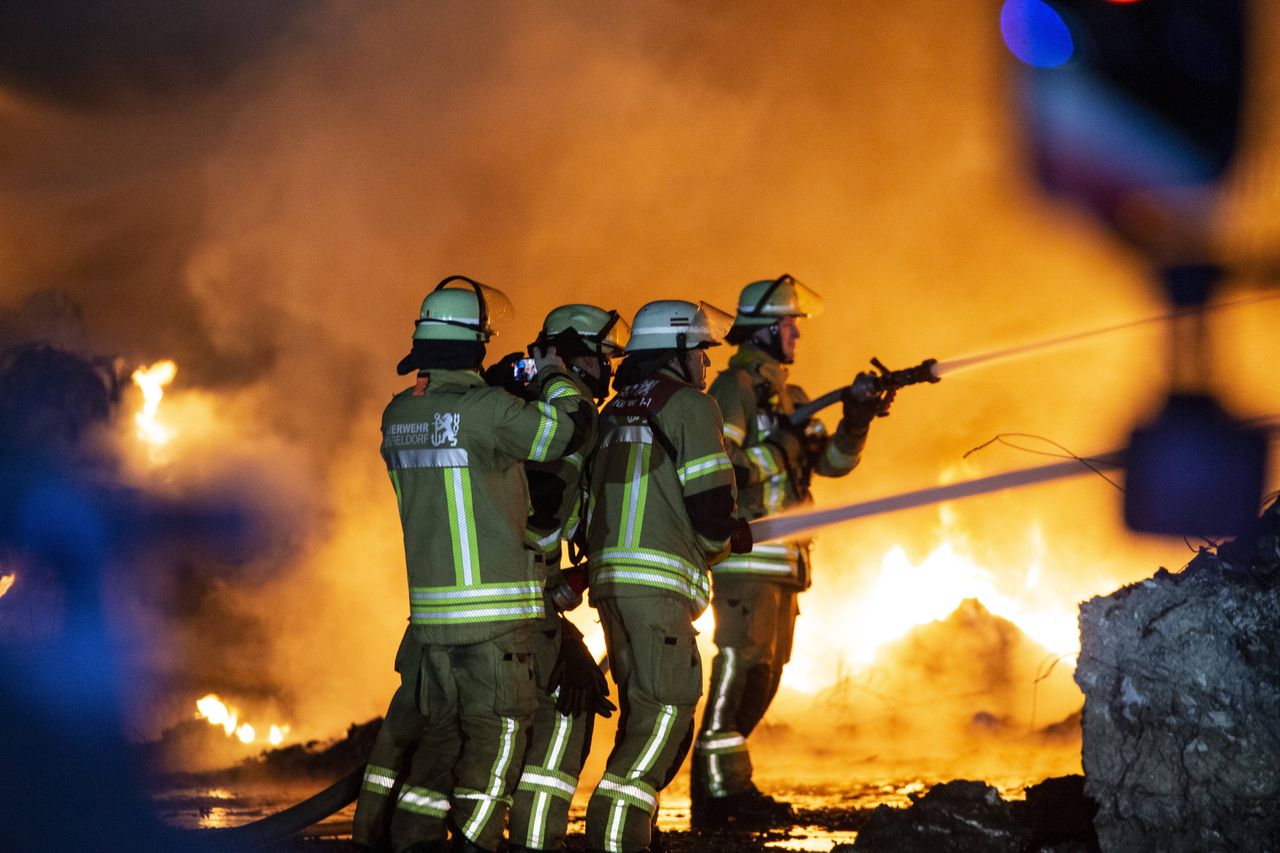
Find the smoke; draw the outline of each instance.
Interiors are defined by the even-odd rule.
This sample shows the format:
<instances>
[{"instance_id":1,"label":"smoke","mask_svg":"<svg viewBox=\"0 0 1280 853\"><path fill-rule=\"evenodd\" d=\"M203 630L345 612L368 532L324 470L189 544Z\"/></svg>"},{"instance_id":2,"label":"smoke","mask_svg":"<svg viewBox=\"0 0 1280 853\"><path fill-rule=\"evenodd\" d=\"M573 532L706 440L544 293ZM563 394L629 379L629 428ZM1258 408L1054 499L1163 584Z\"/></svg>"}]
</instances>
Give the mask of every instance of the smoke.
<instances>
[{"instance_id":1,"label":"smoke","mask_svg":"<svg viewBox=\"0 0 1280 853\"><path fill-rule=\"evenodd\" d=\"M650 298L689 296L730 308L744 282L789 271L827 297L826 314L805 324L794 378L814 395L849 380L875 354L892 367L969 354L1158 313L1162 307L1141 263L1076 212L1044 203L1027 179L995 19L966 4L724 4L653 1L621 5L417 3L222 4L191 19L163 3L90 14L87 4L9 6L0 33L0 265L4 308L51 289L80 305L86 346L138 362L170 356L181 366L173 397L204 400L205 442L173 462L174 483L207 482L252 469L289 532L246 580L188 580L130 610L136 625L179 633L182 641L150 653L148 666L234 696L259 695L293 717L298 731L321 736L380 712L392 685L391 661L405 614L403 560L391 491L377 455L379 411L393 391L421 296L444 275L461 272L507 291L519 312L491 348L494 355L530 341L547 310L566 301L593 301L629 314ZM1163 340L1152 329L903 390L889 419L875 423L863 464L849 479L817 485L819 503L868 498L1028 464L1010 453L961 464L962 452L1002 431L1043 432L1083 453L1114 447L1163 388ZM1180 560L1182 543L1134 540L1121 531L1117 501L1105 484L1078 481L958 504L946 531L929 509L824 533L819 544L814 600L856 594L894 544L922 556L953 530L1015 586L1025 583L1027 541L1037 535L1045 544L1044 595L1071 600ZM1237 326L1216 354L1221 367L1261 363L1276 352L1266 321ZM1219 371L1228 395L1253 410L1280 409L1275 387L1252 372ZM188 698L176 689L165 713L176 715Z\"/></svg>"}]
</instances>

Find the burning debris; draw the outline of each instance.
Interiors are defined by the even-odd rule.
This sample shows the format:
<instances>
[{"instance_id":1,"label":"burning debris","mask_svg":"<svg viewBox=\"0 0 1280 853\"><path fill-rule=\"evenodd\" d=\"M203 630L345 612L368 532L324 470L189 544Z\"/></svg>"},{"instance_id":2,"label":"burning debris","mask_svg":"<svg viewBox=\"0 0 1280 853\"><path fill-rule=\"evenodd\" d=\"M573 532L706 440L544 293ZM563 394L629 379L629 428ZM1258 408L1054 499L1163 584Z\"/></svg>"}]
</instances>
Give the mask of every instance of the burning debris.
<instances>
[{"instance_id":1,"label":"burning debris","mask_svg":"<svg viewBox=\"0 0 1280 853\"><path fill-rule=\"evenodd\" d=\"M1259 849L1263 839L1280 839L1280 593L1280 505L1274 500L1263 516L1259 535L1222 546L1216 555L1204 549L1178 574L1161 569L1152 577L1081 605L1082 648L1076 680L1085 692L1083 758L1088 794L1100 803L1095 824L1104 847L1117 850L1156 849L1179 851Z\"/></svg>"}]
</instances>

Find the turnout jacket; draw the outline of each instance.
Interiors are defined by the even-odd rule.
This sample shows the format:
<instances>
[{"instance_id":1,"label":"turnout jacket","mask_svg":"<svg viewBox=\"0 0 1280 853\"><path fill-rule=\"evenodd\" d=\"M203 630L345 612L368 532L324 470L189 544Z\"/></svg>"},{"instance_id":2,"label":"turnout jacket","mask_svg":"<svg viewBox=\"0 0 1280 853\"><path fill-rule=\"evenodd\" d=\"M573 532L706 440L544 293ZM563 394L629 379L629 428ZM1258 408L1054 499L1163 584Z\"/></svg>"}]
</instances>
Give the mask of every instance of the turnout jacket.
<instances>
[{"instance_id":1,"label":"turnout jacket","mask_svg":"<svg viewBox=\"0 0 1280 853\"><path fill-rule=\"evenodd\" d=\"M483 642L508 631L518 622L536 620L543 614L543 579L525 546L529 496L522 462L542 462L573 453L588 434L595 410L566 372L554 368L540 372L536 385L539 399L528 403L499 388L489 386L472 370L431 370L420 373L417 385L394 396L383 413L381 450L396 494L403 529L410 598L410 620L418 642L456 644Z\"/></svg>"},{"instance_id":2,"label":"turnout jacket","mask_svg":"<svg viewBox=\"0 0 1280 853\"><path fill-rule=\"evenodd\" d=\"M530 494L530 511L526 531L526 543L533 553L548 593L564 581L560 570L561 540L584 539L585 530L580 530L580 518L586 489L585 466L596 446L597 426L593 416L581 445L572 453L556 459L526 462L525 467ZM577 376L570 372L566 374L583 400L592 401L590 392ZM556 613L555 606L548 600L546 613L550 617ZM558 393L568 393L562 389Z\"/></svg>"},{"instance_id":3,"label":"turnout jacket","mask_svg":"<svg viewBox=\"0 0 1280 853\"><path fill-rule=\"evenodd\" d=\"M787 369L780 362L749 344L743 344L707 390L723 412L723 433L727 453L733 465L738 491L738 513L745 519L752 520L812 501L808 486L812 476L841 477L858 465L868 430L849 430L843 419L831 435L819 420L811 420L803 433L805 452L798 469L790 469L781 449L765 441L771 432L781 427L795 407L810 400L801 387L787 383ZM749 554L733 554L715 567L716 576L743 576L806 589L810 583L807 562L808 539L776 543L758 543Z\"/></svg>"},{"instance_id":4,"label":"turnout jacket","mask_svg":"<svg viewBox=\"0 0 1280 853\"><path fill-rule=\"evenodd\" d=\"M621 389L600 414L598 447L591 463L587 535L591 596L627 597L660 594L686 599L694 619L705 609L709 600L709 565L725 556L734 524L735 488L732 468L721 438L722 423L719 409L710 397L663 369L649 378Z\"/></svg>"}]
</instances>

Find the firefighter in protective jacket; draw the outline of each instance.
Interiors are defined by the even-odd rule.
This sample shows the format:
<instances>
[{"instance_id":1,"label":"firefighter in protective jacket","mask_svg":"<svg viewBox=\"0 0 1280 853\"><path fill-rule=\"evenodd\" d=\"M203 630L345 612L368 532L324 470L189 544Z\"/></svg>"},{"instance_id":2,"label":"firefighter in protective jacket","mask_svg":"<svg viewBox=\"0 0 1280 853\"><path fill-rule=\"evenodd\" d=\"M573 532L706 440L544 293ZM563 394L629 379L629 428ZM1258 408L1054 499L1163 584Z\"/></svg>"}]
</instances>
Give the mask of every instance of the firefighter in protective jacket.
<instances>
[{"instance_id":1,"label":"firefighter in protective jacket","mask_svg":"<svg viewBox=\"0 0 1280 853\"><path fill-rule=\"evenodd\" d=\"M524 764L511 807L509 833L511 853L563 850L570 806L590 745L595 712L608 717L615 708L608 699L607 679L585 645L580 631L561 615L581 604L586 568L582 563L585 532L581 517L586 489L585 474L595 448L595 432L576 452L555 460L525 463L531 502L526 541L544 581L544 610L535 635L535 671L538 688L537 703ZM582 394L601 402L608 395L613 360L622 356L630 327L616 313L592 305L569 304L550 311L530 352L554 350L563 360ZM510 356L497 366L496 374L514 379ZM571 566L562 571L562 541L568 541Z\"/></svg>"},{"instance_id":2,"label":"firefighter in protective jacket","mask_svg":"<svg viewBox=\"0 0 1280 853\"><path fill-rule=\"evenodd\" d=\"M737 478L739 514L750 521L810 501L809 482L812 475L843 477L856 466L880 400L858 400L846 394L842 420L830 435L816 419L799 428L791 426L788 417L796 406L809 401L802 389L788 382L788 366L793 360L799 332L796 319L815 315L822 305L817 295L787 274L777 279L754 282L743 288L729 342L740 346L708 391L723 412L723 436ZM752 781L747 739L777 691L783 668L790 657L798 594L810 585L808 541L756 544L750 553L731 555L715 567L713 601L717 654L713 662L709 694L695 746L691 784L692 820L695 826L717 826L730 821L769 822L787 817L791 808L758 791Z\"/></svg>"},{"instance_id":3,"label":"firefighter in protective jacket","mask_svg":"<svg viewBox=\"0 0 1280 853\"><path fill-rule=\"evenodd\" d=\"M424 299L411 353L399 364L400 373L417 372L416 385L395 396L384 411L382 452L396 495L403 528L408 576L411 631L396 658L402 682L388 713L389 721L399 704L413 704L409 725L418 727L423 747L413 752L406 774L381 761L379 746L395 740L378 735L357 808L356 830L388 826L393 849L447 850L447 827L453 827L453 850L496 850L523 758L527 729L536 706L532 644L536 622L543 614L543 585L525 547L528 496L522 462L551 460L574 453L590 433L595 411L553 353L538 358L537 400L530 403L485 383L478 371L492 330L489 317L504 296L460 275L445 279Z\"/></svg>"},{"instance_id":4,"label":"firefighter in protective jacket","mask_svg":"<svg viewBox=\"0 0 1280 853\"><path fill-rule=\"evenodd\" d=\"M701 692L701 663L692 622L708 606L710 565L724 557L737 533L736 547L749 549L749 529L734 517L735 486L731 464L722 442L720 410L700 389L705 387L706 347L715 346L729 324L728 316L709 306L667 299L642 306L635 318L626 356L615 378L616 397L601 411L598 447L591 464L587 538L591 605L598 610L622 710L616 741L603 775L588 804L585 845L591 850L625 853L648 850L659 791L671 781L690 745L695 707Z\"/></svg>"}]
</instances>

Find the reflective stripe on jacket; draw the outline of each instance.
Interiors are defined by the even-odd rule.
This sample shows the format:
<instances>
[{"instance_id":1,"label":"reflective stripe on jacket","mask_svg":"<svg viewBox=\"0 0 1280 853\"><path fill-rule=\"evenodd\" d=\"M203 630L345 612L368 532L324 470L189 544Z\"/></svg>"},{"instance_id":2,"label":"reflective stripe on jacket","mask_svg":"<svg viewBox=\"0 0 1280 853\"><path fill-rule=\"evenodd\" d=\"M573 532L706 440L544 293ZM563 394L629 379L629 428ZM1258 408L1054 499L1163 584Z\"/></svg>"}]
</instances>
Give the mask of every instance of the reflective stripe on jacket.
<instances>
[{"instance_id":1,"label":"reflective stripe on jacket","mask_svg":"<svg viewBox=\"0 0 1280 853\"><path fill-rule=\"evenodd\" d=\"M417 387L397 394L384 410L382 451L397 497L402 524L410 593L411 621L421 642L477 643L510 629L509 622L538 619L542 614L542 581L524 545L529 496L522 465L525 460L545 461L563 456L580 430L571 415L585 400L564 372L552 369L540 375L539 400L530 403L485 383L476 371L434 370L421 373Z\"/></svg>"},{"instance_id":2,"label":"reflective stripe on jacket","mask_svg":"<svg viewBox=\"0 0 1280 853\"><path fill-rule=\"evenodd\" d=\"M687 499L714 489L734 490L732 468L721 439L722 423L718 407L707 395L663 370L652 382L669 384L658 391L671 394L647 415L617 415L618 408L606 407L601 414L598 446L591 465L592 483L587 533L592 595L628 596L661 593L687 598L695 616L704 610L709 600L708 562L723 555L728 540L709 539L696 531L686 508ZM639 383L618 393L642 401L646 383ZM633 406L631 412L644 410Z\"/></svg>"},{"instance_id":3,"label":"reflective stripe on jacket","mask_svg":"<svg viewBox=\"0 0 1280 853\"><path fill-rule=\"evenodd\" d=\"M787 383L786 366L749 344L743 344L707 390L723 411L725 445L738 479L738 513L750 521L811 502L807 481L813 475L835 477L846 475L858 464L867 431L849 432L842 420L834 434L828 434L821 422L813 419L805 431L805 441L811 448L800 471L788 471L782 452L765 440L795 408L810 399L801 387ZM806 569L807 540L759 544L748 554L733 554L714 567L716 574L746 575L806 588L809 582Z\"/></svg>"}]
</instances>

